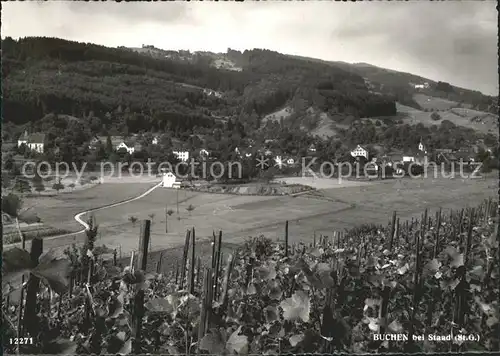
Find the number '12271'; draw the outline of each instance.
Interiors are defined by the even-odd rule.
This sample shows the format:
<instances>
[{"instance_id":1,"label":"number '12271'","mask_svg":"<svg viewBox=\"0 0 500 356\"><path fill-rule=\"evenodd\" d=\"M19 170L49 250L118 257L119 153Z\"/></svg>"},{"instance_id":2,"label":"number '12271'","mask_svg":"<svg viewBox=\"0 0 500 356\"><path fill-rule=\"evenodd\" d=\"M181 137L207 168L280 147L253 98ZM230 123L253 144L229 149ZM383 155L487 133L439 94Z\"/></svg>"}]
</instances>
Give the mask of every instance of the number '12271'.
<instances>
[{"instance_id":1,"label":"number '12271'","mask_svg":"<svg viewBox=\"0 0 500 356\"><path fill-rule=\"evenodd\" d=\"M28 337L24 338L10 338L9 340L11 345L32 345L33 343L33 338L31 337Z\"/></svg>"}]
</instances>

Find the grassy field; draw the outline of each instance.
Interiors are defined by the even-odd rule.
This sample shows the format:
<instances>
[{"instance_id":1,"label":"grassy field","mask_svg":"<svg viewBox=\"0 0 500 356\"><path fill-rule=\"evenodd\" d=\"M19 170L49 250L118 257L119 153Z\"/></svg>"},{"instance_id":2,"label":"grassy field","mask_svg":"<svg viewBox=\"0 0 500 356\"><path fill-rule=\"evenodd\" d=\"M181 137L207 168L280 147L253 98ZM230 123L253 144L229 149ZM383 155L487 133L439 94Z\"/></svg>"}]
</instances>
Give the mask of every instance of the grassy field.
<instances>
[{"instance_id":1,"label":"grassy field","mask_svg":"<svg viewBox=\"0 0 500 356\"><path fill-rule=\"evenodd\" d=\"M433 97L422 94L415 94L413 97L416 102L424 109L435 110L448 110L458 106L458 102L448 100L441 98Z\"/></svg>"},{"instance_id":2,"label":"grassy field","mask_svg":"<svg viewBox=\"0 0 500 356\"><path fill-rule=\"evenodd\" d=\"M440 109L438 113L441 117L441 120L437 121L431 119L432 112L426 112L402 105L398 103L396 107L398 112L406 114L405 122L411 125L415 125L421 123L426 126L439 125L444 120L448 120L457 125L473 129L483 133L491 133L497 135L498 133L498 119L493 115L476 111L458 108L448 109ZM484 117L484 119L477 121L470 120L476 116ZM436 111L438 107L443 107L437 104Z\"/></svg>"},{"instance_id":3,"label":"grassy field","mask_svg":"<svg viewBox=\"0 0 500 356\"><path fill-rule=\"evenodd\" d=\"M83 211L130 198L136 197L150 188L153 184L134 183L114 184L111 183L107 184L98 184L88 189L66 193L61 193L55 196L43 196L39 197L33 196L24 200L23 207L31 207L41 219L44 224L57 228L73 231L78 231L82 229L81 225L74 220L74 215Z\"/></svg>"},{"instance_id":4,"label":"grassy field","mask_svg":"<svg viewBox=\"0 0 500 356\"><path fill-rule=\"evenodd\" d=\"M97 243L120 249L124 256L137 248L140 225L129 220L132 215L139 220L152 218L151 245L153 250L173 248L183 243L186 229L195 226L198 239L208 239L214 231L223 230L225 242L237 243L249 236L265 235L278 240L283 236L284 222L289 219L290 238L292 242L311 238L314 232L327 235L334 231L353 227L363 223L386 223L395 209L402 218L418 217L426 207L430 209L461 207L467 204L471 206L496 193L497 182L494 178L484 179L439 179L423 178L380 181L361 185L348 182L343 186L336 184L329 187L324 184L314 193L294 197L288 196L271 197L212 194L158 188L149 195L136 201L96 212L100 235ZM104 184L85 191L62 195L56 200L41 199L42 209L38 212L47 224L67 228L72 226L74 231L81 229L72 217L79 212L140 195L151 186L132 184ZM47 241L47 248L69 245L77 239L64 239ZM165 207L175 211L168 219L168 233L165 233ZM189 213L186 209L191 204L195 209ZM179 194L179 216L177 212L177 194Z\"/></svg>"},{"instance_id":5,"label":"grassy field","mask_svg":"<svg viewBox=\"0 0 500 356\"><path fill-rule=\"evenodd\" d=\"M336 183L328 187L323 181L316 191L295 197L270 197L209 194L158 188L144 198L96 213L100 235L96 245L104 244L121 252L124 264L131 251L137 250L140 223L133 224L127 219L132 215L140 219L150 218L154 214L151 232L151 253L148 258L148 270L154 270L156 262L162 259L162 271L171 271L180 258L186 229L196 227L197 253L203 259L211 253L210 240L213 230L222 230L225 255L247 237L261 234L277 240L283 239L285 220L289 221L289 242L311 241L314 234L331 236L332 232L354 227L364 223L376 223L385 224L389 221L392 211L396 210L402 221L420 216L425 208L429 208L432 214L441 207L445 215L451 209L477 205L487 198L497 195L498 177L494 174L484 179L436 179L428 178L378 181L373 183L353 184L358 182L348 182L343 187ZM85 191L59 195L58 199L40 199L38 213L53 225L72 226L74 231L82 229L72 218L79 212L137 196L148 190L150 184L125 184L103 184ZM85 241L83 234L54 239L44 239L44 250L54 249L59 253L72 244ZM165 206L175 211L168 221L169 233L165 233ZM176 212L177 194L179 194L179 221ZM196 208L190 213L185 209L190 203Z\"/></svg>"}]
</instances>

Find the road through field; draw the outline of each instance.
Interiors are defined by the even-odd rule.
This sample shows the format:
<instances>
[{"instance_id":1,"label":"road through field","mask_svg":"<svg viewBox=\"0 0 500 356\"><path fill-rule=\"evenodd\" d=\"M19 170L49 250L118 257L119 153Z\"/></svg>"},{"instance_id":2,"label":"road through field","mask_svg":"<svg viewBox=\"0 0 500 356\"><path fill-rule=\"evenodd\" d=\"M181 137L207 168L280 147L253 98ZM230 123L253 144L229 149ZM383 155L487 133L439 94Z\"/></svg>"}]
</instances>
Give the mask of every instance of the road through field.
<instances>
[{"instance_id":1,"label":"road through field","mask_svg":"<svg viewBox=\"0 0 500 356\"><path fill-rule=\"evenodd\" d=\"M162 183L160 182L146 191L140 195L136 197L113 203L103 206L95 208L90 209L79 213L74 216L74 219L84 228L79 231L65 234L52 236L44 238L44 248L47 249L63 246L69 245L73 242L78 242L77 239L78 236L83 234L89 227L89 226L86 222L82 220L82 216L87 214L105 209L116 207L125 204L135 201L144 197L148 195L152 192L157 188L161 186ZM2 246L6 250L15 247L21 247L21 242L10 244ZM30 241L26 241L26 247L30 247Z\"/></svg>"}]
</instances>

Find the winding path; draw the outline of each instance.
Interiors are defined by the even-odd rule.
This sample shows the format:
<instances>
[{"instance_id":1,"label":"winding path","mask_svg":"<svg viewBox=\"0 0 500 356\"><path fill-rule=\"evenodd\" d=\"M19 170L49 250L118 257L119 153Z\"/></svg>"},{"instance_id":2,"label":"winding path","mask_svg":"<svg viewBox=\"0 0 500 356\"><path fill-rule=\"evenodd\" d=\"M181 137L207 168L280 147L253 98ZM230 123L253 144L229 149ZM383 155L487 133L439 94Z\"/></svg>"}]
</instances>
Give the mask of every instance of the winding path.
<instances>
[{"instance_id":1,"label":"winding path","mask_svg":"<svg viewBox=\"0 0 500 356\"><path fill-rule=\"evenodd\" d=\"M79 213L74 216L74 219L85 228L76 232L74 232L58 235L43 238L45 244L46 240L47 241L59 239L67 237L73 237L83 233L90 227L86 222L82 220L82 216L92 212L99 211L105 209L114 207L135 201L144 197L148 195L157 188L161 186L163 182L160 182L146 191L140 195L136 197L113 203L109 204L99 207L90 209ZM3 248L7 249L20 246L22 242L17 242L12 244L4 245ZM27 244L31 241L26 241Z\"/></svg>"}]
</instances>

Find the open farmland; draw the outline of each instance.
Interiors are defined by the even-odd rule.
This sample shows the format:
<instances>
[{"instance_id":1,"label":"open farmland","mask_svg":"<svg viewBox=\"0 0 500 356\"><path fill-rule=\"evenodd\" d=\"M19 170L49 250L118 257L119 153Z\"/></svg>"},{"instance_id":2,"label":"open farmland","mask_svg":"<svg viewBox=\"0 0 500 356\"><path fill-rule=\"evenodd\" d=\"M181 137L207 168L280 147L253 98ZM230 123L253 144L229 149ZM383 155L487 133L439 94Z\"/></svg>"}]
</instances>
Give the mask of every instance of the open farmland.
<instances>
[{"instance_id":1,"label":"open farmland","mask_svg":"<svg viewBox=\"0 0 500 356\"><path fill-rule=\"evenodd\" d=\"M497 181L493 178L477 179L439 179L424 178L416 179L391 180L365 183L345 181L344 185L318 186L317 192L295 196L248 196L213 194L158 188L148 195L135 201L99 211L95 214L99 225L98 244L120 249L124 255L136 249L140 223L133 224L129 219L132 215L139 220L149 219L153 221L151 233L153 250L172 248L183 243L186 229L194 226L200 239L208 238L214 230L223 230L226 242L237 243L249 236L265 235L274 239L282 237L285 220L289 220L291 241L310 239L313 232L325 234L357 226L362 223L386 223L394 209L403 218L418 217L426 207L432 210L441 207L445 210L463 205L473 205L496 194ZM59 226L73 226L75 232L81 228L72 218L79 212L137 196L151 187L139 184L104 184L72 195L64 195L48 203L46 199L41 216L48 223ZM46 247L65 247L83 237L73 238L46 241ZM165 233L165 207L174 211L168 220L168 234ZM179 197L179 216L176 211L177 193ZM191 204L195 209L189 213L186 208Z\"/></svg>"},{"instance_id":2,"label":"open farmland","mask_svg":"<svg viewBox=\"0 0 500 356\"><path fill-rule=\"evenodd\" d=\"M432 112L427 112L403 105L397 103L396 107L398 112L407 115L404 119L405 123L412 125L416 125L420 123L425 126L440 125L441 121L448 120L456 125L471 128L482 133L490 133L498 135L498 118L491 114L466 109L454 108L441 110L437 112L441 117L441 120L436 121L431 118ZM479 119L472 119L479 116Z\"/></svg>"},{"instance_id":3,"label":"open farmland","mask_svg":"<svg viewBox=\"0 0 500 356\"><path fill-rule=\"evenodd\" d=\"M89 189L51 196L32 197L24 199L24 207L31 207L41 219L44 224L55 227L71 231L79 231L83 227L74 220L74 216L79 213L86 210L99 207L116 202L136 197L147 190L155 184L153 183L149 184L139 183L127 183L121 184L107 183L105 184L99 184Z\"/></svg>"},{"instance_id":4,"label":"open farmland","mask_svg":"<svg viewBox=\"0 0 500 356\"><path fill-rule=\"evenodd\" d=\"M448 110L454 108L458 106L457 102L435 97L429 96L422 94L415 94L413 97L416 102L424 109L435 110Z\"/></svg>"},{"instance_id":5,"label":"open farmland","mask_svg":"<svg viewBox=\"0 0 500 356\"><path fill-rule=\"evenodd\" d=\"M269 121L276 121L278 122L282 119L287 119L293 113L293 109L291 107L287 106L277 111L267 115L266 116L262 118L262 121L261 126L265 126L268 120Z\"/></svg>"}]
</instances>

